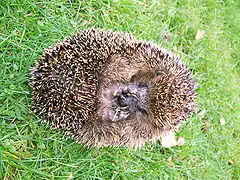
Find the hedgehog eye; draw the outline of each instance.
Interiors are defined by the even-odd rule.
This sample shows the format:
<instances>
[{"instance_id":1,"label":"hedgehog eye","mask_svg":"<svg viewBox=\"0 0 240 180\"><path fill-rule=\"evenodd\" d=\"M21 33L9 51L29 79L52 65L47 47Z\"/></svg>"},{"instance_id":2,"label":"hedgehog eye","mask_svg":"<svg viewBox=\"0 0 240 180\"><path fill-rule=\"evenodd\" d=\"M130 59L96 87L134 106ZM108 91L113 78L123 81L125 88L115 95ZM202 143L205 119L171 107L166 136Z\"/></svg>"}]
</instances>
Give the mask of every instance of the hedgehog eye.
<instances>
[{"instance_id":1,"label":"hedgehog eye","mask_svg":"<svg viewBox=\"0 0 240 180\"><path fill-rule=\"evenodd\" d=\"M161 71L159 70L155 70L155 75L159 76L160 74L161 76Z\"/></svg>"}]
</instances>

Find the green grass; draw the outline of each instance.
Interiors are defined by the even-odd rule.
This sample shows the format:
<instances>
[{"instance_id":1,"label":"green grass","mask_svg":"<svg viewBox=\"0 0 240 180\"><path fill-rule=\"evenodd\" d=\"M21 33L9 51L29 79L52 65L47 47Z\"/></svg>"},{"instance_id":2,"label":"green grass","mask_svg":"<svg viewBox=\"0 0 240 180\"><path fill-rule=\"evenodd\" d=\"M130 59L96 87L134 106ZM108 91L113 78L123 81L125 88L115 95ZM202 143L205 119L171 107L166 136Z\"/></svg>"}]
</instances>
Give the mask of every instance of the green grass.
<instances>
[{"instance_id":1,"label":"green grass","mask_svg":"<svg viewBox=\"0 0 240 180\"><path fill-rule=\"evenodd\" d=\"M18 0L14 1L0 0L0 123L0 179L71 179L71 174L76 179L231 179L240 179L240 57L240 2L236 0L202 0L196 1L192 0L132 1L128 0L118 1L97 0L85 1L70 0L62 1L38 1ZM184 146L170 149L163 149L159 143L146 145L143 149L132 150L125 147L96 149L89 149L66 138L59 133L50 129L47 125L41 124L39 120L30 110L31 96L31 91L28 85L29 69L41 55L44 49L52 45L58 40L62 40L73 33L91 27L111 29L118 31L130 32L138 38L152 41L181 56L183 60L193 71L199 85L197 98L199 110L183 126L177 135L185 137L186 142ZM195 40L195 36L198 30L205 30L205 39ZM171 35L171 41L167 43L164 39L165 31ZM225 126L220 126L220 118L224 118L226 122ZM168 161L171 156L172 160Z\"/></svg>"}]
</instances>

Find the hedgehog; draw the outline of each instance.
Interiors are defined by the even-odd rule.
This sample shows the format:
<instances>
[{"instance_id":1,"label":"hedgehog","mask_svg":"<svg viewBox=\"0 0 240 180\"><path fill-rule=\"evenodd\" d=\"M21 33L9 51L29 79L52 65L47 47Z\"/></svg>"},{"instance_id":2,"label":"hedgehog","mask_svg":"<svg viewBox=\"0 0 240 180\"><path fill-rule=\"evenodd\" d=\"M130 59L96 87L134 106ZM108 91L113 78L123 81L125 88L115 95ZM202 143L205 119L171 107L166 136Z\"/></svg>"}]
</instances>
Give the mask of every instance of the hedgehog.
<instances>
[{"instance_id":1,"label":"hedgehog","mask_svg":"<svg viewBox=\"0 0 240 180\"><path fill-rule=\"evenodd\" d=\"M39 116L43 122L48 122L52 128L62 131L66 135L74 139L79 143L88 146L94 146L98 147L107 146L118 146L141 147L148 142L155 142L160 140L165 147L176 145L174 141L174 132L178 130L180 126L196 108L195 97L196 99L196 83L191 72L187 66L183 64L179 57L150 42L138 40L130 34L121 32L107 31L100 29L88 29L79 32L71 37L67 37L63 42L58 41L54 46L45 50L42 57L35 64L30 71L30 85L32 89L32 106L33 112Z\"/></svg>"}]
</instances>

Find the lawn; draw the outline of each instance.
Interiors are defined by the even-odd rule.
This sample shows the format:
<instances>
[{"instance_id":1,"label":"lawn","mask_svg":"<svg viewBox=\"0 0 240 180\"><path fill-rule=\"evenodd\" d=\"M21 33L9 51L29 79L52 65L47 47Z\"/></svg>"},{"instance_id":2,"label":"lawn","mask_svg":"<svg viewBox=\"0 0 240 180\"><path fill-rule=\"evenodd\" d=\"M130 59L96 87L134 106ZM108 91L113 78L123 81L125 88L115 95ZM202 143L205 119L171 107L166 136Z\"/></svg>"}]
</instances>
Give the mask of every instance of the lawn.
<instances>
[{"instance_id":1,"label":"lawn","mask_svg":"<svg viewBox=\"0 0 240 180\"><path fill-rule=\"evenodd\" d=\"M7 0L0 0L0 7L0 161L0 179L125 179L240 179L240 23L240 0L201 0L197 1L191 0L132 1L128 0L115 1L99 0L81 1L73 0L57 1ZM41 124L39 118L31 112L31 90L28 85L29 69L41 56L44 49L52 45L58 40L62 40L67 36L90 27L101 28L111 30L128 32L140 39L151 41L179 55L186 64L191 68L195 78L198 82L197 96L198 110L182 127L176 136L184 136L186 143L182 146L164 150L160 143L148 144L140 149L130 149L126 147L106 148L99 149L93 148L87 148L65 137L60 133L50 129L46 124ZM196 37L197 31L204 31L204 36Z\"/></svg>"}]
</instances>

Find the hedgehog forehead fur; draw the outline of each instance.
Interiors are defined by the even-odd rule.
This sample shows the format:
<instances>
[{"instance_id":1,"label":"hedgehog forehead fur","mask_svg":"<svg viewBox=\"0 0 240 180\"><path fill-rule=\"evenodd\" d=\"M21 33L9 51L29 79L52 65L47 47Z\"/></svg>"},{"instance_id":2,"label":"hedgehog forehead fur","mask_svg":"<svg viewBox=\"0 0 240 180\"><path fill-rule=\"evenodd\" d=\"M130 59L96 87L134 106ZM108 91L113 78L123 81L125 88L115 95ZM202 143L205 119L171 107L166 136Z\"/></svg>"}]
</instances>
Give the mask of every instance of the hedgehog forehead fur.
<instances>
[{"instance_id":1,"label":"hedgehog forehead fur","mask_svg":"<svg viewBox=\"0 0 240 180\"><path fill-rule=\"evenodd\" d=\"M140 146L149 141L154 141L167 131L176 129L195 109L195 82L192 77L191 73L178 57L150 43L136 40L133 36L125 33L115 32L107 32L102 30L90 29L81 32L50 48L46 49L42 57L31 70L30 86L32 87L32 109L40 116L42 120L50 123L52 127L62 131L66 134L73 137L79 142L88 145L104 146L109 145L117 145Z\"/></svg>"}]
</instances>

